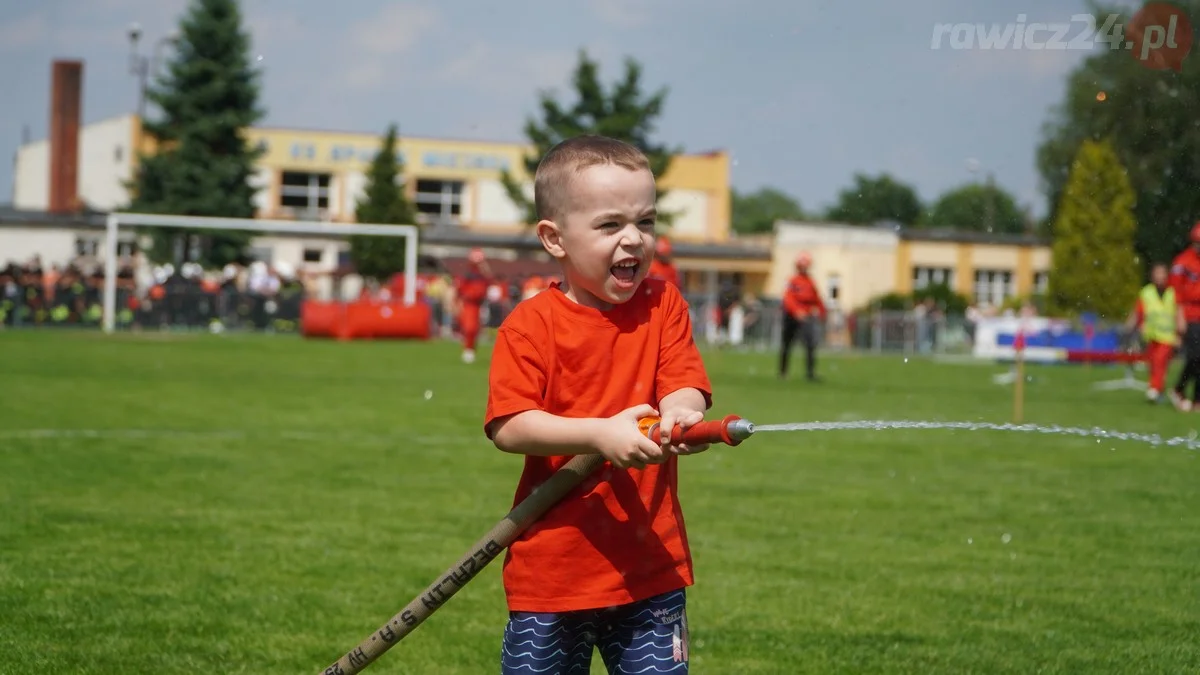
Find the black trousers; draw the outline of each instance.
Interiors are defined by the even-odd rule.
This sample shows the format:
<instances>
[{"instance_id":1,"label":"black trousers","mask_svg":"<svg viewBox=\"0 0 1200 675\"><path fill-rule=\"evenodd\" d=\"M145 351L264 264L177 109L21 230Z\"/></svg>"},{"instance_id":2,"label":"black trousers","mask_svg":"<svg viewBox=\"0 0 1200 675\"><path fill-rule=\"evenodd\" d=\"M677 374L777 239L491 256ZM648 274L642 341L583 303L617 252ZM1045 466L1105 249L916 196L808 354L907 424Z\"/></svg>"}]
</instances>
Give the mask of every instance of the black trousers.
<instances>
[{"instance_id":1,"label":"black trousers","mask_svg":"<svg viewBox=\"0 0 1200 675\"><path fill-rule=\"evenodd\" d=\"M1200 323L1188 323L1184 337L1182 347L1184 351L1185 364L1174 389L1183 397L1188 398L1187 387L1190 382L1193 386L1191 399L1194 403L1200 401Z\"/></svg>"},{"instance_id":2,"label":"black trousers","mask_svg":"<svg viewBox=\"0 0 1200 675\"><path fill-rule=\"evenodd\" d=\"M817 330L815 319L811 317L799 320L789 314L784 313L783 320L782 342L779 365L779 373L781 377L787 375L789 366L791 347L796 338L799 337L803 343L806 353L806 376L811 379L815 377Z\"/></svg>"}]
</instances>

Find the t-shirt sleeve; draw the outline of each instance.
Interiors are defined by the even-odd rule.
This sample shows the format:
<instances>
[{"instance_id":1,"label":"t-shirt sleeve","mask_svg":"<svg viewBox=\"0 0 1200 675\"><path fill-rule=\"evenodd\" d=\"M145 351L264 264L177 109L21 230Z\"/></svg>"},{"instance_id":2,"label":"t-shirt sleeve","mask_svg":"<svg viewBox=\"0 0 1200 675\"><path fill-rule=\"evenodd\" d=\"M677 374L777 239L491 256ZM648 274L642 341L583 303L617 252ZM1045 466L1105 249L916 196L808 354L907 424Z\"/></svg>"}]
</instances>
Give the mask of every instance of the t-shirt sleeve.
<instances>
[{"instance_id":1,"label":"t-shirt sleeve","mask_svg":"<svg viewBox=\"0 0 1200 675\"><path fill-rule=\"evenodd\" d=\"M524 411L544 409L547 377L545 365L540 353L535 347L533 341L522 332L511 326L502 326L497 335L491 358L488 395L484 425L484 432L490 441L493 437L492 422Z\"/></svg>"},{"instance_id":2,"label":"t-shirt sleeve","mask_svg":"<svg viewBox=\"0 0 1200 675\"><path fill-rule=\"evenodd\" d=\"M676 287L666 283L663 300L662 335L659 365L656 377L656 385L659 399L681 389L688 388L698 389L704 396L706 408L711 408L712 402L711 385L702 359L693 337L693 328L686 301Z\"/></svg>"}]
</instances>

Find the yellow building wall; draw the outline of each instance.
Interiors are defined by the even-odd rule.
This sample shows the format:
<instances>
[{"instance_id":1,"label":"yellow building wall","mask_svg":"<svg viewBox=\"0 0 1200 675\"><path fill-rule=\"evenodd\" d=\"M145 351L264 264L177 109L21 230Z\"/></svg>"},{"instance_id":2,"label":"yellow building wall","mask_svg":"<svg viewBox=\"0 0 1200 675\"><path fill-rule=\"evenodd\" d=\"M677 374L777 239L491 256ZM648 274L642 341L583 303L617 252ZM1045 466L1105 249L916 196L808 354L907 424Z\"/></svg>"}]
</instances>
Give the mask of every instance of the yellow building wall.
<instances>
[{"instance_id":1,"label":"yellow building wall","mask_svg":"<svg viewBox=\"0 0 1200 675\"><path fill-rule=\"evenodd\" d=\"M974 268L972 263L974 256L973 244L963 243L957 247L955 282L957 293L970 298L974 298Z\"/></svg>"},{"instance_id":2,"label":"yellow building wall","mask_svg":"<svg viewBox=\"0 0 1200 675\"><path fill-rule=\"evenodd\" d=\"M728 153L719 151L711 153L678 156L673 159L664 175L657 181L661 190L668 191L673 188L700 191L707 195L707 237L709 241L726 241L730 238L731 219L730 161Z\"/></svg>"},{"instance_id":3,"label":"yellow building wall","mask_svg":"<svg viewBox=\"0 0 1200 675\"><path fill-rule=\"evenodd\" d=\"M902 240L897 243L896 253L895 280L894 288L897 293L909 293L912 289L912 276L911 272L912 266L912 242Z\"/></svg>"},{"instance_id":4,"label":"yellow building wall","mask_svg":"<svg viewBox=\"0 0 1200 675\"><path fill-rule=\"evenodd\" d=\"M1034 272L1049 272L1052 266L1052 251L1050 247L1046 246L1031 247L1031 256L1030 263Z\"/></svg>"},{"instance_id":5,"label":"yellow building wall","mask_svg":"<svg viewBox=\"0 0 1200 675\"><path fill-rule=\"evenodd\" d=\"M1018 247L1004 245L978 244L973 247L972 256L972 265L975 270L985 269L992 270L1006 270L1016 272L1018 264Z\"/></svg>"},{"instance_id":6,"label":"yellow building wall","mask_svg":"<svg viewBox=\"0 0 1200 675\"><path fill-rule=\"evenodd\" d=\"M874 297L896 290L896 272L898 268L897 249L878 247L858 247L838 245L818 245L799 247L775 246L770 272L764 287L764 294L777 299L781 297L788 281L795 273L794 261L801 250L810 252L814 260L809 271L823 297L828 297L828 282L831 275L835 275L840 279L839 304L843 311L850 311L861 307Z\"/></svg>"},{"instance_id":7,"label":"yellow building wall","mask_svg":"<svg viewBox=\"0 0 1200 675\"><path fill-rule=\"evenodd\" d=\"M464 218L472 221L471 209L478 203L477 179L498 180L501 169L507 169L517 181L528 182L533 178L525 171L524 156L533 148L519 144L418 138L401 136L398 143L405 177L418 176L422 178L464 181L468 205ZM342 178L353 173L365 173L381 142L381 136L370 134L266 128L253 128L247 131L247 141L253 145L263 144L266 151L259 161L259 165L278 171L289 170L332 173ZM729 155L723 152L677 156L659 181L662 190L676 189L703 192L706 196L707 230L704 240L723 241L729 239L731 214Z\"/></svg>"}]
</instances>

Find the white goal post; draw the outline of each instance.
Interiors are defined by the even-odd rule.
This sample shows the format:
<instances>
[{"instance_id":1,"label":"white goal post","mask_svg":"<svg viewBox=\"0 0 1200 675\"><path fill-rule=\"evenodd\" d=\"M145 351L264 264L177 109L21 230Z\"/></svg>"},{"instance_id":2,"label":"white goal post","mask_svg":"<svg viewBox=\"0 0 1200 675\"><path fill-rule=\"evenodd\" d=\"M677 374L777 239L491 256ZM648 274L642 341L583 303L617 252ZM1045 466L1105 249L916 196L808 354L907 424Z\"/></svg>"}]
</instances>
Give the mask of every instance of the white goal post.
<instances>
[{"instance_id":1,"label":"white goal post","mask_svg":"<svg viewBox=\"0 0 1200 675\"><path fill-rule=\"evenodd\" d=\"M118 229L125 226L215 230L234 230L260 233L264 235L296 235L342 239L355 235L401 237L406 238L404 274L405 281L403 302L407 307L416 303L416 273L418 254L418 227L414 225L403 225L364 223L334 223L318 221L300 221L209 217L114 212L107 215L104 253L103 332L110 333L114 332L116 320L116 283L118 262Z\"/></svg>"}]
</instances>

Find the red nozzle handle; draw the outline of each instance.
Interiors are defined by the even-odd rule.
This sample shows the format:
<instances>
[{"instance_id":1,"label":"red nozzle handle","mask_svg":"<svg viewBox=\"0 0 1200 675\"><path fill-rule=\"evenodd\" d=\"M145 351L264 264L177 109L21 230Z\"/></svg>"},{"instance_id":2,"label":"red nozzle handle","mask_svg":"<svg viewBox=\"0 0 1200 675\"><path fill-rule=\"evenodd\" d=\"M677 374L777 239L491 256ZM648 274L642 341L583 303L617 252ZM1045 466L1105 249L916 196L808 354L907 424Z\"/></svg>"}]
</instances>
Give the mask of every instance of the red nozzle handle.
<instances>
[{"instance_id":1,"label":"red nozzle handle","mask_svg":"<svg viewBox=\"0 0 1200 675\"><path fill-rule=\"evenodd\" d=\"M673 430L670 441L673 444L684 444L693 445L719 443L724 443L733 446L737 445L744 439L731 435L729 428L730 423L743 419L736 415L729 415L720 420L704 421L690 427L685 431L677 424ZM658 430L660 418L656 417L650 417L640 420L639 426L647 437L656 442L660 440Z\"/></svg>"}]
</instances>

